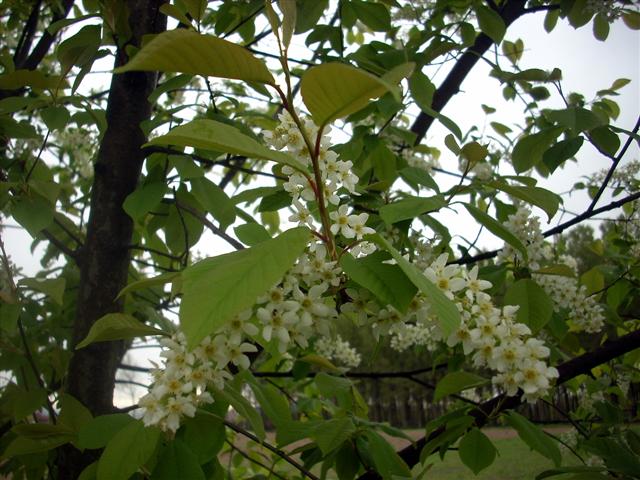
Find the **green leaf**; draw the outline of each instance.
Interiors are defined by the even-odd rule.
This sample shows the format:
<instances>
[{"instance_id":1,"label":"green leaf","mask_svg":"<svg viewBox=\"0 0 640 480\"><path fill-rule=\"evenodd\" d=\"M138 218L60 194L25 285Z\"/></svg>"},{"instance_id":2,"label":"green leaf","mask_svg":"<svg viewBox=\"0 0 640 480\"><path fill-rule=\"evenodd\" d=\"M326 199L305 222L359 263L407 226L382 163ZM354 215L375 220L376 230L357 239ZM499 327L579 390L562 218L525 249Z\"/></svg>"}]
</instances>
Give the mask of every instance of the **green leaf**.
<instances>
[{"instance_id":1,"label":"green leaf","mask_svg":"<svg viewBox=\"0 0 640 480\"><path fill-rule=\"evenodd\" d=\"M90 411L81 402L71 395L67 393L63 393L59 402L59 407L61 412L58 418L59 424L64 425L72 429L73 433L79 433L81 429L93 420L93 417Z\"/></svg>"},{"instance_id":2,"label":"green leaf","mask_svg":"<svg viewBox=\"0 0 640 480\"><path fill-rule=\"evenodd\" d=\"M415 167L405 167L398 172L402 179L416 190L419 190L418 186L422 186L438 192L440 191L438 185L430 174L423 169Z\"/></svg>"},{"instance_id":3,"label":"green leaf","mask_svg":"<svg viewBox=\"0 0 640 480\"><path fill-rule=\"evenodd\" d=\"M409 79L409 89L412 97L418 106L423 110L426 108L431 108L433 98L436 88L429 78L420 71L415 71Z\"/></svg>"},{"instance_id":4,"label":"green leaf","mask_svg":"<svg viewBox=\"0 0 640 480\"><path fill-rule=\"evenodd\" d=\"M324 11L329 6L329 0L303 0L297 5L298 9L296 17L296 26L295 33L299 34L307 31L318 25Z\"/></svg>"},{"instance_id":5,"label":"green leaf","mask_svg":"<svg viewBox=\"0 0 640 480\"><path fill-rule=\"evenodd\" d=\"M594 36L597 40L601 41L605 41L608 37L610 28L609 23L605 15L599 13L594 17L593 26L593 30Z\"/></svg>"},{"instance_id":6,"label":"green leaf","mask_svg":"<svg viewBox=\"0 0 640 480\"><path fill-rule=\"evenodd\" d=\"M590 130L603 125L605 122L599 117L591 111L581 107L571 107L561 110L550 110L545 112L545 117L551 121L559 125L570 129L579 132Z\"/></svg>"},{"instance_id":7,"label":"green leaf","mask_svg":"<svg viewBox=\"0 0 640 480\"><path fill-rule=\"evenodd\" d=\"M244 398L240 392L230 384L226 384L224 390L216 390L215 395L223 400L233 407L237 412L241 416L248 420L252 428L256 435L260 440L264 440L266 435L262 418L260 414L245 397Z\"/></svg>"},{"instance_id":8,"label":"green leaf","mask_svg":"<svg viewBox=\"0 0 640 480\"><path fill-rule=\"evenodd\" d=\"M49 202L39 195L34 194L29 196L22 195L12 207L11 213L15 221L25 228L31 236L35 237L40 231L50 226L53 222L53 211Z\"/></svg>"},{"instance_id":9,"label":"green leaf","mask_svg":"<svg viewBox=\"0 0 640 480\"><path fill-rule=\"evenodd\" d=\"M512 160L514 168L517 173L522 173L536 166L542 159L544 153L551 145L560 134L562 130L561 128L552 128L537 133L521 137L516 144L512 152Z\"/></svg>"},{"instance_id":10,"label":"green leaf","mask_svg":"<svg viewBox=\"0 0 640 480\"><path fill-rule=\"evenodd\" d=\"M251 248L207 259L185 269L182 274L184 295L181 303L180 314L181 325L190 345L195 346L205 337L229 321L237 314L253 305L257 297L277 283L304 250L310 238L309 230L303 226L287 231L273 239L267 240Z\"/></svg>"},{"instance_id":11,"label":"green leaf","mask_svg":"<svg viewBox=\"0 0 640 480\"><path fill-rule=\"evenodd\" d=\"M36 440L64 437L74 437L74 431L69 427L65 425L40 423L23 423L14 426L11 430L18 435L29 439Z\"/></svg>"},{"instance_id":12,"label":"green leaf","mask_svg":"<svg viewBox=\"0 0 640 480\"><path fill-rule=\"evenodd\" d=\"M367 450L374 463L377 473L385 480L396 480L399 478L406 479L411 478L411 473L405 462L401 458L390 444L381 436L373 430L366 430L363 435L367 443Z\"/></svg>"},{"instance_id":13,"label":"green leaf","mask_svg":"<svg viewBox=\"0 0 640 480\"><path fill-rule=\"evenodd\" d=\"M263 62L255 57L243 47L219 38L184 29L177 29L159 34L148 43L125 65L114 70L115 74L138 70L183 73L202 75L256 82L266 84L275 85L275 80Z\"/></svg>"},{"instance_id":14,"label":"green leaf","mask_svg":"<svg viewBox=\"0 0 640 480\"><path fill-rule=\"evenodd\" d=\"M61 130L65 127L68 122L70 118L69 111L65 107L61 106L51 106L42 110L41 113L42 118L48 129L53 130Z\"/></svg>"},{"instance_id":15,"label":"green leaf","mask_svg":"<svg viewBox=\"0 0 640 480\"><path fill-rule=\"evenodd\" d=\"M339 448L356 430L355 426L350 418L346 417L335 418L322 422L315 428L311 436L318 445L325 456L326 455L337 448Z\"/></svg>"},{"instance_id":16,"label":"green leaf","mask_svg":"<svg viewBox=\"0 0 640 480\"><path fill-rule=\"evenodd\" d=\"M44 438L33 438L19 437L14 439L7 447L0 458L1 459L7 459L16 456L49 451L60 446L70 442L76 437L72 434L68 433L61 433L60 435L52 436L48 436Z\"/></svg>"},{"instance_id":17,"label":"green leaf","mask_svg":"<svg viewBox=\"0 0 640 480\"><path fill-rule=\"evenodd\" d=\"M47 76L42 72L35 70L25 70L22 69L0 75L0 89L5 90L16 90L27 86L38 89L54 89L61 85L61 79L57 76Z\"/></svg>"},{"instance_id":18,"label":"green leaf","mask_svg":"<svg viewBox=\"0 0 640 480\"><path fill-rule=\"evenodd\" d=\"M339 480L353 480L358 472L360 465L360 460L352 442L347 442L342 444L336 455L335 466L336 471Z\"/></svg>"},{"instance_id":19,"label":"green leaf","mask_svg":"<svg viewBox=\"0 0 640 480\"><path fill-rule=\"evenodd\" d=\"M66 281L64 278L48 279L34 277L32 278L24 278L19 281L19 284L35 291L43 293L50 297L53 301L59 305L63 305L63 297L66 285Z\"/></svg>"},{"instance_id":20,"label":"green leaf","mask_svg":"<svg viewBox=\"0 0 640 480\"><path fill-rule=\"evenodd\" d=\"M554 216L558 209L561 199L558 195L550 191L540 187L524 186L515 186L497 181L491 181L489 185L510 195L542 209L547 214L549 221Z\"/></svg>"},{"instance_id":21,"label":"green leaf","mask_svg":"<svg viewBox=\"0 0 640 480\"><path fill-rule=\"evenodd\" d=\"M581 135L576 137L560 141L545 151L543 155L542 160L551 173L552 173L567 160L575 156L582 146L584 139Z\"/></svg>"},{"instance_id":22,"label":"green leaf","mask_svg":"<svg viewBox=\"0 0 640 480\"><path fill-rule=\"evenodd\" d=\"M126 294L131 292L166 284L175 280L180 276L180 272L167 272L169 273L162 274L152 278L147 278L136 281L129 284L121 290L116 298L119 298Z\"/></svg>"},{"instance_id":23,"label":"green leaf","mask_svg":"<svg viewBox=\"0 0 640 480\"><path fill-rule=\"evenodd\" d=\"M122 413L118 414L112 414L97 416L87 423L79 430L78 439L78 447L85 449L97 449L104 448L115 435L127 425L135 421L131 416Z\"/></svg>"},{"instance_id":24,"label":"green leaf","mask_svg":"<svg viewBox=\"0 0 640 480\"><path fill-rule=\"evenodd\" d=\"M374 31L382 32L387 31L391 28L391 20L389 10L384 5L370 1L356 0L351 0L350 4L359 20Z\"/></svg>"},{"instance_id":25,"label":"green leaf","mask_svg":"<svg viewBox=\"0 0 640 480\"><path fill-rule=\"evenodd\" d=\"M169 334L159 329L144 324L128 314L122 313L107 314L96 321L92 326L86 337L76 346L76 350L83 348L95 342L129 339L142 336L157 335L169 336Z\"/></svg>"},{"instance_id":26,"label":"green leaf","mask_svg":"<svg viewBox=\"0 0 640 480\"><path fill-rule=\"evenodd\" d=\"M174 439L173 441L169 442L165 448L161 450L158 456L159 460L155 467L151 476L151 480L173 480L177 479L188 480L205 480L205 475L196 456L187 445L178 439Z\"/></svg>"},{"instance_id":27,"label":"green leaf","mask_svg":"<svg viewBox=\"0 0 640 480\"><path fill-rule=\"evenodd\" d=\"M567 466L554 469L549 469L539 474L534 478L537 480L542 480L546 478L571 473L575 473L587 475L597 475L601 472L606 472L606 467L576 466ZM598 479L604 480L611 477L603 475L594 477L592 476L584 476L572 477L568 480L589 480ZM567 480L567 477L563 476L562 479Z\"/></svg>"},{"instance_id":28,"label":"green leaf","mask_svg":"<svg viewBox=\"0 0 640 480\"><path fill-rule=\"evenodd\" d=\"M467 389L485 385L489 382L489 380L474 374L462 371L454 372L448 374L439 381L434 392L434 400L436 402L449 395L460 392Z\"/></svg>"},{"instance_id":29,"label":"green leaf","mask_svg":"<svg viewBox=\"0 0 640 480\"><path fill-rule=\"evenodd\" d=\"M279 426L287 422L293 421L290 408L288 401L276 387L270 384L260 382L247 371L240 373L246 379L254 394L263 412L273 421L274 425Z\"/></svg>"},{"instance_id":30,"label":"green leaf","mask_svg":"<svg viewBox=\"0 0 640 480\"><path fill-rule=\"evenodd\" d=\"M141 420L135 420L124 427L111 438L99 460L97 472L97 480L126 480L148 461L154 452L162 431L155 427L145 427Z\"/></svg>"},{"instance_id":31,"label":"green leaf","mask_svg":"<svg viewBox=\"0 0 640 480\"><path fill-rule=\"evenodd\" d=\"M497 44L501 42L506 32L506 25L502 18L497 12L492 9L480 4L478 4L475 8L480 30L489 37Z\"/></svg>"},{"instance_id":32,"label":"green leaf","mask_svg":"<svg viewBox=\"0 0 640 480\"><path fill-rule=\"evenodd\" d=\"M305 104L312 115L316 124L323 126L336 119L347 116L360 110L370 103L370 99L379 97L388 92L396 92L396 87L377 77L363 70L342 63L328 63L313 67L305 72L301 81L301 93Z\"/></svg>"},{"instance_id":33,"label":"green leaf","mask_svg":"<svg viewBox=\"0 0 640 480\"><path fill-rule=\"evenodd\" d=\"M205 209L212 214L215 219L220 223L221 231L234 222L236 217L235 210L235 205L227 195L222 188L204 177L191 179L191 192Z\"/></svg>"},{"instance_id":34,"label":"green leaf","mask_svg":"<svg viewBox=\"0 0 640 480\"><path fill-rule=\"evenodd\" d=\"M517 321L530 327L534 335L544 327L551 319L554 306L552 301L543 289L534 281L530 279L521 279L510 286L505 295L504 300L504 305L517 305L520 307L517 313Z\"/></svg>"},{"instance_id":35,"label":"green leaf","mask_svg":"<svg viewBox=\"0 0 640 480\"><path fill-rule=\"evenodd\" d=\"M640 12L627 10L623 13L622 18L625 24L631 29L636 30L640 30Z\"/></svg>"},{"instance_id":36,"label":"green leaf","mask_svg":"<svg viewBox=\"0 0 640 480\"><path fill-rule=\"evenodd\" d=\"M184 147L192 147L245 156L251 158L271 160L281 164L288 165L300 171L306 172L305 166L287 154L269 149L250 137L242 133L236 128L230 125L206 119L198 119L173 129L166 134L153 139L146 145L170 145Z\"/></svg>"},{"instance_id":37,"label":"green leaf","mask_svg":"<svg viewBox=\"0 0 640 480\"><path fill-rule=\"evenodd\" d=\"M421 108L422 111L427 114L434 118L438 119L447 129L453 133L458 140L462 140L462 133L458 125L452 120L448 117L444 115L425 105L424 104Z\"/></svg>"},{"instance_id":38,"label":"green leaf","mask_svg":"<svg viewBox=\"0 0 640 480\"><path fill-rule=\"evenodd\" d=\"M506 228L503 224L484 212L472 205L464 203L464 206L467 210L474 218L478 222L485 227L492 233L506 242L516 249L522 254L523 258L527 259L528 256L526 248L518 238Z\"/></svg>"},{"instance_id":39,"label":"green leaf","mask_svg":"<svg viewBox=\"0 0 640 480\"><path fill-rule=\"evenodd\" d=\"M517 412L511 411L505 415L507 421L518 433L520 437L531 449L536 451L554 462L556 466L560 466L561 462L561 453L557 444L538 427Z\"/></svg>"},{"instance_id":40,"label":"green leaf","mask_svg":"<svg viewBox=\"0 0 640 480\"><path fill-rule=\"evenodd\" d=\"M182 426L178 434L179 437L197 457L200 464L208 462L216 457L224 445L226 435L224 423L220 420L208 415L203 415L197 412L194 418L184 418L182 421Z\"/></svg>"},{"instance_id":41,"label":"green leaf","mask_svg":"<svg viewBox=\"0 0 640 480\"><path fill-rule=\"evenodd\" d=\"M287 48L289 46L295 29L297 16L296 0L279 0L278 3L283 15L282 31L283 43Z\"/></svg>"},{"instance_id":42,"label":"green leaf","mask_svg":"<svg viewBox=\"0 0 640 480\"><path fill-rule=\"evenodd\" d=\"M234 231L239 240L246 245L250 246L254 246L272 238L266 229L260 224L253 222L240 225L234 228Z\"/></svg>"},{"instance_id":43,"label":"green leaf","mask_svg":"<svg viewBox=\"0 0 640 480\"><path fill-rule=\"evenodd\" d=\"M389 225L404 220L412 219L422 214L439 210L446 205L441 195L437 195L428 198L414 197L408 196L398 201L382 206L379 210L380 217Z\"/></svg>"},{"instance_id":44,"label":"green leaf","mask_svg":"<svg viewBox=\"0 0 640 480\"><path fill-rule=\"evenodd\" d=\"M476 475L483 470L492 464L496 456L497 450L488 437L482 433L479 429L473 428L462 439L458 447L458 454L463 463Z\"/></svg>"},{"instance_id":45,"label":"green leaf","mask_svg":"<svg viewBox=\"0 0 640 480\"><path fill-rule=\"evenodd\" d=\"M165 182L153 182L139 187L130 194L127 197L123 203L123 210L136 222L142 219L146 214L157 206L162 200L167 189Z\"/></svg>"},{"instance_id":46,"label":"green leaf","mask_svg":"<svg viewBox=\"0 0 640 480\"><path fill-rule=\"evenodd\" d=\"M607 154L611 156L615 155L620 146L620 139L608 126L601 126L590 131L590 138L597 148L603 151Z\"/></svg>"},{"instance_id":47,"label":"green leaf","mask_svg":"<svg viewBox=\"0 0 640 480\"><path fill-rule=\"evenodd\" d=\"M441 290L429 280L412 264L407 260L385 239L379 235L375 234L368 237L373 241L389 252L396 261L398 265L412 282L417 287L425 294L429 303L437 317L437 320L444 337L448 337L452 333L459 327L461 321L459 311L453 302L447 298Z\"/></svg>"},{"instance_id":48,"label":"green leaf","mask_svg":"<svg viewBox=\"0 0 640 480\"><path fill-rule=\"evenodd\" d=\"M604 276L597 266L592 268L588 271L583 274L580 278L580 283L586 286L586 295L589 296L595 293L603 290L605 286L605 281Z\"/></svg>"},{"instance_id":49,"label":"green leaf","mask_svg":"<svg viewBox=\"0 0 640 480\"><path fill-rule=\"evenodd\" d=\"M349 278L370 291L379 299L381 305L391 304L402 313L406 313L407 308L418 290L397 265L390 265L382 262L389 259L389 255L382 252L377 252L364 258L356 259L348 253L344 253L340 260L340 265Z\"/></svg>"}]
</instances>

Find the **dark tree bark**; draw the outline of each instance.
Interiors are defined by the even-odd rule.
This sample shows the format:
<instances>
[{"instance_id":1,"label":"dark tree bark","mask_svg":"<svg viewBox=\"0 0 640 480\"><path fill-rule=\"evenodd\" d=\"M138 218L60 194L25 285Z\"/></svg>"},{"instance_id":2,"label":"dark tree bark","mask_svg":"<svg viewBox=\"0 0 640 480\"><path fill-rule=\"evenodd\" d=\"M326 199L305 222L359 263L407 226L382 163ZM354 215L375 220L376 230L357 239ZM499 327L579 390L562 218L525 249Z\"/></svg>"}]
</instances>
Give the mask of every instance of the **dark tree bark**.
<instances>
[{"instance_id":1,"label":"dark tree bark","mask_svg":"<svg viewBox=\"0 0 640 480\"><path fill-rule=\"evenodd\" d=\"M157 74L153 72L131 72L113 76L106 110L107 128L99 149L91 195L91 209L87 229L87 237L80 259L81 274L73 336L73 346L82 340L96 321L107 313L122 312L123 300L116 300L119 291L126 285L130 262L129 246L133 229L132 219L121 209L125 198L135 190L140 175L144 157L141 147L147 140L139 125L151 117L151 106L147 98L156 86ZM112 412L116 370L125 351L124 342L101 342L74 352L69 367L67 379L67 391L86 406L95 416ZM143 35L162 32L166 27L166 17L158 11L164 0L130 0L126 2L131 35L127 43L140 46ZM75 478L92 459L69 447L60 462L60 478ZM116 54L115 67L128 61L122 44Z\"/></svg>"}]
</instances>

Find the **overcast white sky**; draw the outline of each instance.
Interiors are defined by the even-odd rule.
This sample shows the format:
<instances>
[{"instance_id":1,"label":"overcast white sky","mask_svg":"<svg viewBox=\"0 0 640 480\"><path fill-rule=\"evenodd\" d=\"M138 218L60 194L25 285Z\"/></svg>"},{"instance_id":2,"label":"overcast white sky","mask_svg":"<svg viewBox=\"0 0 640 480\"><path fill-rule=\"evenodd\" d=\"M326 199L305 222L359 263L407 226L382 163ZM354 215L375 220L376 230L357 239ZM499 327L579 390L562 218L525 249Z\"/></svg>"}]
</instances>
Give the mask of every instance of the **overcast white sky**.
<instances>
[{"instance_id":1,"label":"overcast white sky","mask_svg":"<svg viewBox=\"0 0 640 480\"><path fill-rule=\"evenodd\" d=\"M614 125L631 130L640 111L640 34L627 28L621 21L615 23L606 42L596 41L591 32L591 25L575 30L561 21L551 35L545 32L542 25L544 13L526 15L511 26L505 38L511 41L521 38L525 43L525 51L520 64L521 68L539 68L550 70L557 67L563 71L563 92L579 91L590 101L596 91L609 87L616 78L628 78L633 81L621 90L617 99L622 113ZM499 82L489 76L489 65L480 62L462 85L462 91L448 104L443 113L456 121L464 131L473 125L481 125L486 120L480 104L490 105L498 110L489 120L508 124L522 120L522 104L518 102L507 102L503 99ZM565 192L582 176L609 166L609 161L585 143L578 155L578 162L570 164L550 180L544 180L539 184L557 192ZM20 228L7 228L3 231L6 247L14 262L28 275L34 275L39 268L38 253L32 254L30 250L31 238ZM440 161L443 168L456 171L458 165L457 160L443 145L443 139L450 132L436 124L424 141L430 145L441 147L443 154ZM466 226L470 224L464 216L447 213L440 216L454 232L475 238L475 231L469 232ZM232 250L226 243L206 233L197 248L210 255ZM565 197L565 205L570 211L581 212L590 202L585 192ZM489 248L499 247L500 242L488 233L479 244ZM634 143L633 147L628 151L622 163L638 158L638 145ZM563 108L559 98L552 90L552 98L544 106ZM447 72L442 71L433 81L437 86ZM120 404L130 404L133 399L121 395ZM447 176L438 176L438 181L448 182ZM296 38L295 43L303 46L303 40ZM92 81L109 78L96 76ZM601 205L606 203L608 199L602 198ZM622 144L627 137L621 136Z\"/></svg>"}]
</instances>

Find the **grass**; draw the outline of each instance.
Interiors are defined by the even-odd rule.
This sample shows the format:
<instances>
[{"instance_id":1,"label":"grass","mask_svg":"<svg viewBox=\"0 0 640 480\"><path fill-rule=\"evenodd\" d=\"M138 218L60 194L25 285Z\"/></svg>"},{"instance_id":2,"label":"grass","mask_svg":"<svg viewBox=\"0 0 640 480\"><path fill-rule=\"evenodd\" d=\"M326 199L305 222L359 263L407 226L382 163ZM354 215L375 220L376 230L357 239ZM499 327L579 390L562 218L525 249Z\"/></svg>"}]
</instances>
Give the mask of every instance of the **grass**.
<instances>
[{"instance_id":1,"label":"grass","mask_svg":"<svg viewBox=\"0 0 640 480\"><path fill-rule=\"evenodd\" d=\"M503 438L492 440L499 453L493 464L481 472L477 476L462 463L456 451L449 451L442 462L438 456L432 456L430 460L434 465L424 477L430 480L532 480L541 472L554 467L553 462L535 451L530 450L528 446L517 437L513 438ZM579 461L570 453L563 455L562 466L573 465L578 465Z\"/></svg>"}]
</instances>

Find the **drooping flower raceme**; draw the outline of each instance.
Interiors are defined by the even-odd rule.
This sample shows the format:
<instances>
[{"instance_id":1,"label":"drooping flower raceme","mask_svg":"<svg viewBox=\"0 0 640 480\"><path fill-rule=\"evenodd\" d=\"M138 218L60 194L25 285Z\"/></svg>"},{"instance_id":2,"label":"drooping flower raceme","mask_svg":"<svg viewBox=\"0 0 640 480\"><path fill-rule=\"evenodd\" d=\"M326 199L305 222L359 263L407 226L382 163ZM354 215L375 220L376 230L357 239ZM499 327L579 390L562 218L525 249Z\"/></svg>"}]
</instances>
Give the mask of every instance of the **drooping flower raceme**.
<instances>
[{"instance_id":1,"label":"drooping flower raceme","mask_svg":"<svg viewBox=\"0 0 640 480\"><path fill-rule=\"evenodd\" d=\"M579 284L576 277L567 277L559 275L534 274L533 278L544 290L553 301L557 312L564 309L568 312L568 325L572 331L594 333L601 331L604 326L604 316L602 307L596 302L594 298L586 294L586 287ZM516 213L508 217L507 228L525 244L529 258L529 267L533 270L537 270L546 264L553 263L553 255L550 248L545 244L540 227L539 220L531 215L531 211L525 207L519 207ZM500 253L500 258L504 261L516 259L521 263L524 260L508 244ZM577 265L575 260L569 256L563 256L559 261L570 268L577 276Z\"/></svg>"}]
</instances>

